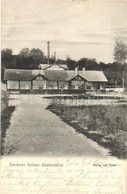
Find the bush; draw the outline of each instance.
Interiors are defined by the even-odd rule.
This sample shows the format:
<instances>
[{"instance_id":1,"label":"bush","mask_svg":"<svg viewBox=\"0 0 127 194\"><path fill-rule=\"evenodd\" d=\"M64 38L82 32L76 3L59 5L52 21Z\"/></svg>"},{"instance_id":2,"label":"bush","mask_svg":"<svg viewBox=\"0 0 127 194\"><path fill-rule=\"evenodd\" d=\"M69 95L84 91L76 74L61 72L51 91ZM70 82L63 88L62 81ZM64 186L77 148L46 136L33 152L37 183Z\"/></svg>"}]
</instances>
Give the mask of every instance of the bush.
<instances>
[{"instance_id":1,"label":"bush","mask_svg":"<svg viewBox=\"0 0 127 194\"><path fill-rule=\"evenodd\" d=\"M121 158L126 158L127 156L127 108L127 104L121 105L103 105L83 106L70 106L58 104L55 104L55 107L59 116L60 116L64 115L64 119L66 116L66 120L70 121L70 123L74 122L75 120L76 124L75 128L78 129L78 126L82 127L82 128L87 132L83 134L89 135L87 133L91 134L93 134L88 136L102 145L103 145L107 147L111 150L112 154ZM103 142L102 140L101 138L103 138Z\"/></svg>"},{"instance_id":2,"label":"bush","mask_svg":"<svg viewBox=\"0 0 127 194\"><path fill-rule=\"evenodd\" d=\"M7 101L9 97L9 93L6 91L2 90L1 93L1 100L3 101Z\"/></svg>"}]
</instances>

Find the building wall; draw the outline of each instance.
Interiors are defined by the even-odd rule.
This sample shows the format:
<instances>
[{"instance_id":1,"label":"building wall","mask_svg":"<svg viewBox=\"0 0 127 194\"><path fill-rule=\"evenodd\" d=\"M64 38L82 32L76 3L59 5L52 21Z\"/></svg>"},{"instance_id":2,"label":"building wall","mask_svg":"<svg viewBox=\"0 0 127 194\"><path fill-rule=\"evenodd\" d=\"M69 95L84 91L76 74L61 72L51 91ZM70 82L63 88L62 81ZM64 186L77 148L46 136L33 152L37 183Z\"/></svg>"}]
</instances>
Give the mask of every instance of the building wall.
<instances>
[{"instance_id":1,"label":"building wall","mask_svg":"<svg viewBox=\"0 0 127 194\"><path fill-rule=\"evenodd\" d=\"M58 89L58 82L56 81L47 81L46 86L47 89Z\"/></svg>"},{"instance_id":2,"label":"building wall","mask_svg":"<svg viewBox=\"0 0 127 194\"><path fill-rule=\"evenodd\" d=\"M73 79L69 81L69 88L72 89L77 89L78 90L79 89L84 90L85 88L85 84L86 80L85 80L81 77L78 75L77 76L73 78Z\"/></svg>"},{"instance_id":3,"label":"building wall","mask_svg":"<svg viewBox=\"0 0 127 194\"><path fill-rule=\"evenodd\" d=\"M42 80L44 81L39 81L41 80L37 81L39 80L33 80L33 84L31 85L33 85L32 89L46 89L46 81Z\"/></svg>"},{"instance_id":4,"label":"building wall","mask_svg":"<svg viewBox=\"0 0 127 194\"><path fill-rule=\"evenodd\" d=\"M59 84L59 89L68 89L68 82L60 81Z\"/></svg>"},{"instance_id":5,"label":"building wall","mask_svg":"<svg viewBox=\"0 0 127 194\"><path fill-rule=\"evenodd\" d=\"M101 82L97 82L93 83L93 89L96 90L100 90L105 89L105 83Z\"/></svg>"},{"instance_id":6,"label":"building wall","mask_svg":"<svg viewBox=\"0 0 127 194\"><path fill-rule=\"evenodd\" d=\"M85 89L85 82L81 80L82 81L74 81L72 80L70 84L70 89Z\"/></svg>"},{"instance_id":7,"label":"building wall","mask_svg":"<svg viewBox=\"0 0 127 194\"><path fill-rule=\"evenodd\" d=\"M86 81L85 84L85 89L88 90L93 90L93 83L91 82Z\"/></svg>"},{"instance_id":8,"label":"building wall","mask_svg":"<svg viewBox=\"0 0 127 194\"><path fill-rule=\"evenodd\" d=\"M29 89L30 91L31 87L31 81L20 81L20 90L28 90Z\"/></svg>"},{"instance_id":9,"label":"building wall","mask_svg":"<svg viewBox=\"0 0 127 194\"><path fill-rule=\"evenodd\" d=\"M7 89L19 89L19 81L7 81Z\"/></svg>"},{"instance_id":10,"label":"building wall","mask_svg":"<svg viewBox=\"0 0 127 194\"><path fill-rule=\"evenodd\" d=\"M82 80L80 81L76 80L72 80L68 82L62 81L55 81L37 80L34 80L30 81L7 81L7 89L10 90L83 90L81 91L90 90L98 90L105 89L105 83L95 82L87 82Z\"/></svg>"}]
</instances>

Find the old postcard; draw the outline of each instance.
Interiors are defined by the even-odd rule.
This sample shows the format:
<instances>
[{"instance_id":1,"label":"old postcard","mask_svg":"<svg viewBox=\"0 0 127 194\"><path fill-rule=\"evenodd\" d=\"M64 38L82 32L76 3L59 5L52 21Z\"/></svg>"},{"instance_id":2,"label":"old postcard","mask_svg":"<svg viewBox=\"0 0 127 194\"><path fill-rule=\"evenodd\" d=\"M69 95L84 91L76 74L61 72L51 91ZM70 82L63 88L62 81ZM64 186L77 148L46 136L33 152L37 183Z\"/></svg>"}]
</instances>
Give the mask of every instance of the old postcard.
<instances>
[{"instance_id":1,"label":"old postcard","mask_svg":"<svg viewBox=\"0 0 127 194\"><path fill-rule=\"evenodd\" d=\"M127 194L127 24L126 20L127 16L127 0L20 0L1 0L2 11L1 70L1 135L0 194L7 194L73 194Z\"/></svg>"}]
</instances>

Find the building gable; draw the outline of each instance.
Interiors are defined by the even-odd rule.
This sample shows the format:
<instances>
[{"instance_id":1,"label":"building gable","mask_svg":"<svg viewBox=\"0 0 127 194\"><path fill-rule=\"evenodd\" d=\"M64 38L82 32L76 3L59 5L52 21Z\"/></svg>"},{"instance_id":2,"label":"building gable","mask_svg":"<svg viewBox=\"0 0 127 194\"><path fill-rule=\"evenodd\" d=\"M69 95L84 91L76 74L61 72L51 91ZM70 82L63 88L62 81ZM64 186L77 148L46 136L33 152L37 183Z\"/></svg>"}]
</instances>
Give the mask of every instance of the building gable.
<instances>
[{"instance_id":1,"label":"building gable","mask_svg":"<svg viewBox=\"0 0 127 194\"><path fill-rule=\"evenodd\" d=\"M67 81L86 81L86 79L80 75L79 74L77 75L73 75L73 76L68 78Z\"/></svg>"},{"instance_id":2,"label":"building gable","mask_svg":"<svg viewBox=\"0 0 127 194\"><path fill-rule=\"evenodd\" d=\"M45 69L48 70L63 70L65 69L61 66L57 64L53 64L49 66Z\"/></svg>"},{"instance_id":3,"label":"building gable","mask_svg":"<svg viewBox=\"0 0 127 194\"><path fill-rule=\"evenodd\" d=\"M39 67L40 69L45 70L68 70L68 66L65 64L49 64L51 65L47 64L40 64Z\"/></svg>"},{"instance_id":4,"label":"building gable","mask_svg":"<svg viewBox=\"0 0 127 194\"><path fill-rule=\"evenodd\" d=\"M41 81L49 80L43 75L39 74L35 76L32 80Z\"/></svg>"},{"instance_id":5,"label":"building gable","mask_svg":"<svg viewBox=\"0 0 127 194\"><path fill-rule=\"evenodd\" d=\"M74 81L84 81L85 80L82 76L78 75L76 76L70 80Z\"/></svg>"}]
</instances>

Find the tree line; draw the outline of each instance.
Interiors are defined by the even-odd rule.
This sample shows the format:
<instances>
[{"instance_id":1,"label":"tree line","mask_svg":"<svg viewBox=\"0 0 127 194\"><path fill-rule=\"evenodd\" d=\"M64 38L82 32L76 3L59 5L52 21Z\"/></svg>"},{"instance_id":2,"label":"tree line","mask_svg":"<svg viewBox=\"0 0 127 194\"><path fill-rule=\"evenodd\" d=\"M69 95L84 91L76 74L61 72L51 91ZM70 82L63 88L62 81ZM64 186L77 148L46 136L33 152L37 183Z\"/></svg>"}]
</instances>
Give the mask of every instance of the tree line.
<instances>
[{"instance_id":1,"label":"tree line","mask_svg":"<svg viewBox=\"0 0 127 194\"><path fill-rule=\"evenodd\" d=\"M121 85L123 80L123 74L125 79L125 83L126 85L127 70L127 66L126 62L127 56L127 46L122 42L117 39L116 40L114 50L114 62L112 63L97 62L96 59L92 58L92 59L84 57L79 60L77 60L71 59L68 55L66 59L67 60L60 59L56 59L55 54L54 56L52 55L49 60L50 64L55 64L53 63L60 64L65 64L67 65L69 70L74 70L77 66L79 70L83 70L81 69L84 68L87 70L100 70L104 72L109 81L109 84L114 85ZM2 78L3 80L3 73L5 68L10 69L38 69L40 68L39 64L47 64L48 60L44 52L39 49L34 48L30 50L29 48L23 48L17 55L13 55L13 54L12 50L7 48L8 49L3 49L1 52L1 56Z\"/></svg>"}]
</instances>

